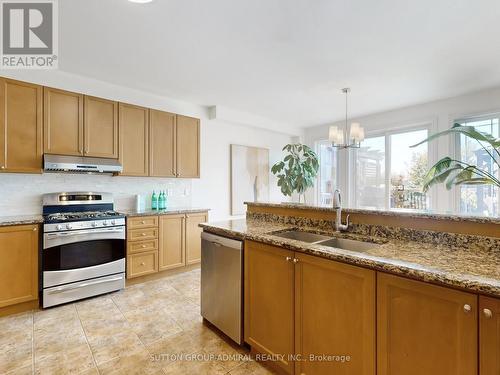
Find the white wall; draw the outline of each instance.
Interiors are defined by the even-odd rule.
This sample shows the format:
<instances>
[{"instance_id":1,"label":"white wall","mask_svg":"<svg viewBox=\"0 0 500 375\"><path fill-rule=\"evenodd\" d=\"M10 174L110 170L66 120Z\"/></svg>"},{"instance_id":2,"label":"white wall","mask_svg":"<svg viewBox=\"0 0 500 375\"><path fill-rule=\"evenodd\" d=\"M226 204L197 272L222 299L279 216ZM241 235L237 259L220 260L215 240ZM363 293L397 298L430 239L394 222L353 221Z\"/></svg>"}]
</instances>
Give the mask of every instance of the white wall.
<instances>
[{"instance_id":1,"label":"white wall","mask_svg":"<svg viewBox=\"0 0 500 375\"><path fill-rule=\"evenodd\" d=\"M211 209L210 216L211 221L223 219L230 215L230 143L270 148L270 164L281 158L281 148L293 139L290 135L273 131L272 123L269 130L216 120L209 120L209 112L207 107L156 95L60 71L0 71L0 75L12 78L86 94L201 118L201 178L189 180L150 178L138 178L58 174L29 175L15 174L0 174L0 215L32 214L41 212L41 194L49 192L85 190L97 190L113 192L116 196L117 207L121 209L132 208L134 194L146 194L158 189L171 188L173 195L170 200L173 206L183 206L190 205ZM270 200L277 201L287 200L280 193L273 175L270 180Z\"/></svg>"},{"instance_id":2,"label":"white wall","mask_svg":"<svg viewBox=\"0 0 500 375\"><path fill-rule=\"evenodd\" d=\"M424 123L431 123L434 132L450 128L455 120L470 116L500 112L500 87L451 98L427 103L357 118L352 120L360 123L365 129L366 135L375 134L385 129L403 128ZM456 210L454 193L447 191L444 187L440 186L431 191L433 205L432 209L441 212L449 212ZM451 137L443 137L429 144L430 164L445 156L454 152ZM329 124L305 129L304 142L312 147L316 141L327 139ZM347 176L345 166L341 174L341 180L346 182ZM311 190L310 199L314 198ZM345 190L345 183L343 189Z\"/></svg>"}]
</instances>

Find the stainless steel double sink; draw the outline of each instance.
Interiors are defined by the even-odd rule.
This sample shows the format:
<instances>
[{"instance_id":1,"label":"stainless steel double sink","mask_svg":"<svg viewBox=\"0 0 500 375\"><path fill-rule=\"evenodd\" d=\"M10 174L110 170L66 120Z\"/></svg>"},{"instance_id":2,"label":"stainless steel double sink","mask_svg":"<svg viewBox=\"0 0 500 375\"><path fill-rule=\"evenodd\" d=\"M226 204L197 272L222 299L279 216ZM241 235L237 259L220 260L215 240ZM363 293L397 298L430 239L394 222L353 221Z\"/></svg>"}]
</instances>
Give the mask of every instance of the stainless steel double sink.
<instances>
[{"instance_id":1,"label":"stainless steel double sink","mask_svg":"<svg viewBox=\"0 0 500 375\"><path fill-rule=\"evenodd\" d=\"M372 242L355 240L336 237L329 236L298 230L290 230L286 231L268 233L278 237L314 244L356 252L364 252L379 247L380 245Z\"/></svg>"}]
</instances>

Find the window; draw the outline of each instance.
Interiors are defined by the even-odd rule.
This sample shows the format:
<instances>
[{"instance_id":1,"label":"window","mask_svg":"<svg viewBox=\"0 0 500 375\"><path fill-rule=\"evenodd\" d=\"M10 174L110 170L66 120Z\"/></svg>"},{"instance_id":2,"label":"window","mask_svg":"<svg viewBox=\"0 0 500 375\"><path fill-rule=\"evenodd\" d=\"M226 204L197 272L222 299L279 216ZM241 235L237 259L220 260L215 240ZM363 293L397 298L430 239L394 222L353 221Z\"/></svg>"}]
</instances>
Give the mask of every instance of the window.
<instances>
[{"instance_id":1,"label":"window","mask_svg":"<svg viewBox=\"0 0 500 375\"><path fill-rule=\"evenodd\" d=\"M317 152L319 157L319 161L318 190L318 194L317 199L320 205L329 206L332 204L332 196L333 192L336 188L337 180L336 174L337 168L337 160L336 149L332 147L330 141L319 141L317 144Z\"/></svg>"},{"instance_id":2,"label":"window","mask_svg":"<svg viewBox=\"0 0 500 375\"><path fill-rule=\"evenodd\" d=\"M490 185L463 185L459 187L459 212L472 215L491 216L499 216L500 196L498 187ZM457 137L458 145L458 157L463 161L469 164L475 165L495 176L500 177L498 166L489 154L494 155L494 151L491 147L487 147L487 151L482 148L478 141L461 135ZM485 117L458 121L461 124L467 126L473 126L476 130L493 135L498 138L500 132L499 115Z\"/></svg>"},{"instance_id":3,"label":"window","mask_svg":"<svg viewBox=\"0 0 500 375\"><path fill-rule=\"evenodd\" d=\"M355 177L351 191L354 197L353 202L355 207L371 209L385 209L389 208L415 210L424 210L428 208L429 202L428 196L422 192L422 185L423 179L428 169L428 148L426 143L415 148L409 147L428 136L428 129L419 129L403 132L389 132L379 136L366 138L360 149L356 150L352 153L355 172Z\"/></svg>"}]
</instances>

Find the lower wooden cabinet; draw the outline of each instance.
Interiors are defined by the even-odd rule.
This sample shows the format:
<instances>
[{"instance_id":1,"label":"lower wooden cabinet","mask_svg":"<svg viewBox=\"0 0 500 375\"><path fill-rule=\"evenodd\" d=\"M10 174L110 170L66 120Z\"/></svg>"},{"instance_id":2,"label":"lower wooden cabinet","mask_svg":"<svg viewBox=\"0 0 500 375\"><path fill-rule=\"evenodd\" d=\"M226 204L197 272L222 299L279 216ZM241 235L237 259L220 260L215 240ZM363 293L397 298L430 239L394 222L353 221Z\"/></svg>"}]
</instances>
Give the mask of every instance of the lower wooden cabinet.
<instances>
[{"instance_id":1,"label":"lower wooden cabinet","mask_svg":"<svg viewBox=\"0 0 500 375\"><path fill-rule=\"evenodd\" d=\"M496 375L500 374L500 300L498 299L479 296L479 309L480 363L480 375Z\"/></svg>"},{"instance_id":2,"label":"lower wooden cabinet","mask_svg":"<svg viewBox=\"0 0 500 375\"><path fill-rule=\"evenodd\" d=\"M295 325L295 352L301 359L296 361L295 374L306 374L325 375L334 374L357 375L375 375L375 347L376 343L375 326L376 294L376 275L375 271L303 254L295 253Z\"/></svg>"},{"instance_id":3,"label":"lower wooden cabinet","mask_svg":"<svg viewBox=\"0 0 500 375\"><path fill-rule=\"evenodd\" d=\"M158 250L153 251L141 252L142 253L132 254L127 257L127 273L129 278L142 276L157 272L158 272Z\"/></svg>"},{"instance_id":4,"label":"lower wooden cabinet","mask_svg":"<svg viewBox=\"0 0 500 375\"><path fill-rule=\"evenodd\" d=\"M161 216L159 220L160 241L159 242L160 270L165 270L185 266L185 214L179 215L169 215Z\"/></svg>"},{"instance_id":5,"label":"lower wooden cabinet","mask_svg":"<svg viewBox=\"0 0 500 375\"><path fill-rule=\"evenodd\" d=\"M170 214L128 218L127 223L127 278L132 278L160 271L183 267L200 262L201 258L201 230L198 226L199 223L207 221L209 213L205 212L186 214ZM153 264L152 252L157 253Z\"/></svg>"},{"instance_id":6,"label":"lower wooden cabinet","mask_svg":"<svg viewBox=\"0 0 500 375\"><path fill-rule=\"evenodd\" d=\"M38 263L39 231L38 225L24 225L20 226L14 226L0 227L0 308L38 299Z\"/></svg>"},{"instance_id":7,"label":"lower wooden cabinet","mask_svg":"<svg viewBox=\"0 0 500 375\"><path fill-rule=\"evenodd\" d=\"M244 260L245 268L244 272L245 318L245 341L260 353L272 356L276 359L274 363L287 373L293 373L294 335L294 265L292 261L294 253L287 250L255 242L248 241L245 243Z\"/></svg>"},{"instance_id":8,"label":"lower wooden cabinet","mask_svg":"<svg viewBox=\"0 0 500 375\"><path fill-rule=\"evenodd\" d=\"M199 227L199 224L208 221L207 212L200 213L186 214L185 246L186 260L187 265L198 263L201 261L201 236L202 228Z\"/></svg>"},{"instance_id":9,"label":"lower wooden cabinet","mask_svg":"<svg viewBox=\"0 0 500 375\"><path fill-rule=\"evenodd\" d=\"M477 330L478 324L476 295L391 275L379 273L377 281L377 331L378 375L391 375L395 374L416 375L426 374L471 375L477 374L478 365L477 360Z\"/></svg>"}]
</instances>

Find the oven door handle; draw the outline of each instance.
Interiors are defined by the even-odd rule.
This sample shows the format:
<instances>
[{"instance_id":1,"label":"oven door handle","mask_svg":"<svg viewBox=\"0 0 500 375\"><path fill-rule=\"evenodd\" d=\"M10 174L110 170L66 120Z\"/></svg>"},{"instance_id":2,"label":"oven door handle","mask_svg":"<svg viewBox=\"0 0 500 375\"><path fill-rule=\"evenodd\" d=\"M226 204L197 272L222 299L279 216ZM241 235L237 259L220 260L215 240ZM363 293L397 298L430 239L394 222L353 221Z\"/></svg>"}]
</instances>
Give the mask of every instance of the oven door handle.
<instances>
[{"instance_id":1,"label":"oven door handle","mask_svg":"<svg viewBox=\"0 0 500 375\"><path fill-rule=\"evenodd\" d=\"M73 286L60 287L58 288L52 289L47 293L51 294L64 292L82 288L94 285L111 282L123 280L123 276L118 276L120 277L109 278L111 279L99 280L80 284Z\"/></svg>"},{"instance_id":2,"label":"oven door handle","mask_svg":"<svg viewBox=\"0 0 500 375\"><path fill-rule=\"evenodd\" d=\"M115 228L113 229L111 228L103 230L99 229L100 230L84 230L68 232L47 233L48 238L55 238L64 237L64 238L81 235L92 234L98 234L117 233L121 233L125 232L123 227L121 228Z\"/></svg>"}]
</instances>

